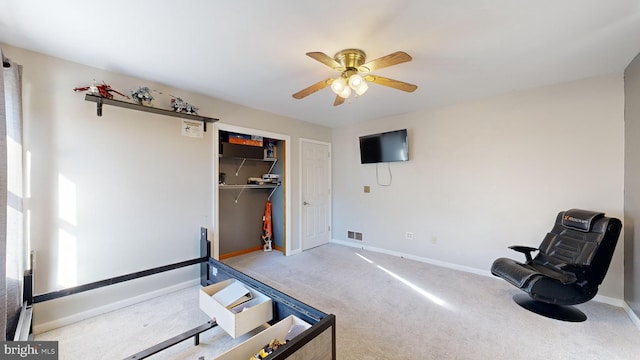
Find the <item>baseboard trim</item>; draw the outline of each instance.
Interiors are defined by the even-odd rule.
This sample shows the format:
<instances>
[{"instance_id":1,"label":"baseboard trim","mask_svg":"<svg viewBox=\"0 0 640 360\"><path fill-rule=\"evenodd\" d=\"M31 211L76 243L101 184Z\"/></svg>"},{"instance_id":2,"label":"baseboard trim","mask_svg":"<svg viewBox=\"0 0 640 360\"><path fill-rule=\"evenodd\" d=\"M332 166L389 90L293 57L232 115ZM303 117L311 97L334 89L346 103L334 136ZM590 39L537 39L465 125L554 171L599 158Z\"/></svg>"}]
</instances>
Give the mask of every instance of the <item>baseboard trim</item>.
<instances>
[{"instance_id":1,"label":"baseboard trim","mask_svg":"<svg viewBox=\"0 0 640 360\"><path fill-rule=\"evenodd\" d=\"M263 250L263 246L259 245L257 246L229 253L224 254L220 254L219 257L220 260L228 259L234 257L246 254Z\"/></svg>"},{"instance_id":2,"label":"baseboard trim","mask_svg":"<svg viewBox=\"0 0 640 360\"><path fill-rule=\"evenodd\" d=\"M630 318L633 323L635 324L638 329L640 329L640 319L635 313L629 306L626 302L627 301L623 301L623 308L627 314Z\"/></svg>"},{"instance_id":3,"label":"baseboard trim","mask_svg":"<svg viewBox=\"0 0 640 360\"><path fill-rule=\"evenodd\" d=\"M38 334L71 324L80 321L116 310L164 295L180 290L200 284L200 279L194 279L143 294L130 298L108 304L75 314L48 322L39 324L33 326L33 333L37 335Z\"/></svg>"},{"instance_id":4,"label":"baseboard trim","mask_svg":"<svg viewBox=\"0 0 640 360\"><path fill-rule=\"evenodd\" d=\"M442 261L413 255L381 248L364 245L360 242L354 242L332 239L331 242L341 245L377 252L418 261L438 266L462 271L484 276L493 277L489 271Z\"/></svg>"},{"instance_id":5,"label":"baseboard trim","mask_svg":"<svg viewBox=\"0 0 640 360\"><path fill-rule=\"evenodd\" d=\"M602 295L597 295L591 300L595 301L608 304L614 306L622 308L624 307L624 301L621 299L611 297Z\"/></svg>"}]
</instances>

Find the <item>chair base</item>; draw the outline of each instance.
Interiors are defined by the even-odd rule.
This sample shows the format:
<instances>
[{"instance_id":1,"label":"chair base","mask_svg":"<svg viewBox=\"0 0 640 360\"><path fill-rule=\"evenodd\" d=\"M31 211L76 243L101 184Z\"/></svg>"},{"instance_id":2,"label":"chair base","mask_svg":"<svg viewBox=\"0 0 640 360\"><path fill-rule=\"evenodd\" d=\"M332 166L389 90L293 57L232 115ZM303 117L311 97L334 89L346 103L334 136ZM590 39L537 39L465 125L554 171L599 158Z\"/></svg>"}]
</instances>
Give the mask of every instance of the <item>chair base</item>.
<instances>
[{"instance_id":1,"label":"chair base","mask_svg":"<svg viewBox=\"0 0 640 360\"><path fill-rule=\"evenodd\" d=\"M558 320L570 322L583 322L588 318L581 310L569 305L564 305L550 304L534 300L526 294L517 294L513 296L514 303L515 302L522 307L530 311L540 315Z\"/></svg>"}]
</instances>

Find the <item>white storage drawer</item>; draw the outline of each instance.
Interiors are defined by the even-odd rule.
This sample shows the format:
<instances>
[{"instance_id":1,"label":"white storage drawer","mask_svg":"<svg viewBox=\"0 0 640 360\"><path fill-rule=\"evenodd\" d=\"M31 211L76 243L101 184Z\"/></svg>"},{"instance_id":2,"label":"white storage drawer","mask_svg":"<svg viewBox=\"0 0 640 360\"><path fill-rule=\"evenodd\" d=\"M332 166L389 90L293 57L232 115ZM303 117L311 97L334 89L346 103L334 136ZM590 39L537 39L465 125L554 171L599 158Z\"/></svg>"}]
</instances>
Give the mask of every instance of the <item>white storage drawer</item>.
<instances>
[{"instance_id":1,"label":"white storage drawer","mask_svg":"<svg viewBox=\"0 0 640 360\"><path fill-rule=\"evenodd\" d=\"M274 339L284 342L288 332L295 325L299 325L303 326L305 330L311 327L311 325L304 321L293 315L290 315L272 326L262 331L244 342L215 358L215 360L228 360L249 359L261 350L264 346L268 344Z\"/></svg>"},{"instance_id":2,"label":"white storage drawer","mask_svg":"<svg viewBox=\"0 0 640 360\"><path fill-rule=\"evenodd\" d=\"M256 291L250 287L245 286L251 293L252 299L239 307L245 307L244 311L236 312L229 309L224 305L211 297L217 293L235 283L241 283L234 279L229 279L201 288L199 296L199 307L210 317L215 319L218 325L234 338L246 333L272 320L273 316L273 311L271 299L263 294Z\"/></svg>"}]
</instances>

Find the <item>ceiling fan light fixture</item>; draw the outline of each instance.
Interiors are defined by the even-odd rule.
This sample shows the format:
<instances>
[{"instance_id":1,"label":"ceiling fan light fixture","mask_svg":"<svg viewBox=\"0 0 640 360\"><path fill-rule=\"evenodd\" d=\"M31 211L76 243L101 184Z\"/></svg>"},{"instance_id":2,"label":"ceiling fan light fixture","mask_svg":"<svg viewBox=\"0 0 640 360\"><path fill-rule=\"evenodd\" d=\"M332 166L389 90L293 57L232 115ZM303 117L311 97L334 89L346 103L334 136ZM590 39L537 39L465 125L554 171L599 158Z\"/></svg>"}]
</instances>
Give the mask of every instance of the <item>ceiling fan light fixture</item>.
<instances>
[{"instance_id":1,"label":"ceiling fan light fixture","mask_svg":"<svg viewBox=\"0 0 640 360\"><path fill-rule=\"evenodd\" d=\"M348 89L347 83L345 79L341 76L340 76L332 82L331 87L332 91L337 95L339 95L345 91L345 88Z\"/></svg>"},{"instance_id":2,"label":"ceiling fan light fixture","mask_svg":"<svg viewBox=\"0 0 640 360\"><path fill-rule=\"evenodd\" d=\"M354 89L357 95L359 96L364 94L368 89L369 88L367 83L364 81L355 89Z\"/></svg>"},{"instance_id":3,"label":"ceiling fan light fixture","mask_svg":"<svg viewBox=\"0 0 640 360\"><path fill-rule=\"evenodd\" d=\"M374 83L380 85L407 92L412 92L418 89L416 85L372 74L370 72L385 68L391 66L407 62L412 60L411 56L401 50L370 61L366 61L366 54L361 50L352 48L339 51L333 58L321 52L308 52L306 55L336 71L342 73L336 78L327 78L297 92L292 95L294 99L301 99L326 87L330 87L336 95L334 106L343 104L349 97L352 91L356 93L356 96L361 96L367 91L370 83Z\"/></svg>"},{"instance_id":4,"label":"ceiling fan light fixture","mask_svg":"<svg viewBox=\"0 0 640 360\"><path fill-rule=\"evenodd\" d=\"M348 82L350 87L355 90L358 86L360 86L363 81L364 81L362 77L360 75L356 74L355 74L351 76L350 77Z\"/></svg>"},{"instance_id":5,"label":"ceiling fan light fixture","mask_svg":"<svg viewBox=\"0 0 640 360\"><path fill-rule=\"evenodd\" d=\"M351 92L351 88L349 86L345 86L343 90L339 93L337 95L345 99L346 99L350 96Z\"/></svg>"},{"instance_id":6,"label":"ceiling fan light fixture","mask_svg":"<svg viewBox=\"0 0 640 360\"><path fill-rule=\"evenodd\" d=\"M368 86L365 80L360 75L356 74L353 74L349 79L349 85L356 93L359 96L363 94L368 90Z\"/></svg>"}]
</instances>

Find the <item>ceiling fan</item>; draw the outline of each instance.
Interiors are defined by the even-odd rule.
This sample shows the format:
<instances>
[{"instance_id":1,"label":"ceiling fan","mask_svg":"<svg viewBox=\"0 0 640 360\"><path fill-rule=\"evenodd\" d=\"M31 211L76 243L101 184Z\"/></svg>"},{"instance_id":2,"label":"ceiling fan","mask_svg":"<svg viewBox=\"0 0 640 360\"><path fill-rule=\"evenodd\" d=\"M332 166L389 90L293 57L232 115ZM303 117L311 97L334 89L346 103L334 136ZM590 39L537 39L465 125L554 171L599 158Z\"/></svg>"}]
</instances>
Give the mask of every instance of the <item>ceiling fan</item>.
<instances>
[{"instance_id":1,"label":"ceiling fan","mask_svg":"<svg viewBox=\"0 0 640 360\"><path fill-rule=\"evenodd\" d=\"M366 55L364 51L357 49L346 49L340 51L332 58L321 52L308 52L306 55L324 64L341 73L337 78L328 78L318 82L292 95L296 99L301 99L330 85L336 95L334 106L342 104L350 96L352 89L358 96L363 94L368 88L368 82L370 82L408 92L412 92L416 90L418 86L404 82L371 74L370 72L387 67L410 61L413 57L402 51L398 51L371 61L366 62Z\"/></svg>"}]
</instances>

